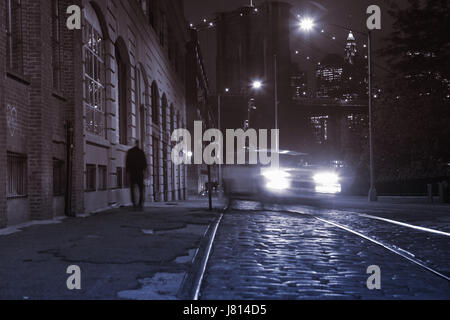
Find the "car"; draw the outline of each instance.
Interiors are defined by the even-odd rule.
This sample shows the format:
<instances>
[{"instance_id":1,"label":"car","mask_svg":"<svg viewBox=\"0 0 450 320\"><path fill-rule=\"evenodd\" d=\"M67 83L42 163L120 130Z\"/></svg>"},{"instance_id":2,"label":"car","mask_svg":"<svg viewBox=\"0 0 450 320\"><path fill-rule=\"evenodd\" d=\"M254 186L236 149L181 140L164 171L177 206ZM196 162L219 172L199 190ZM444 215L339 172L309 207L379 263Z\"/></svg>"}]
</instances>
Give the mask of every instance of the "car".
<instances>
[{"instance_id":1,"label":"car","mask_svg":"<svg viewBox=\"0 0 450 320\"><path fill-rule=\"evenodd\" d=\"M223 173L223 180L225 195L230 198L234 199L253 200L264 202L274 200L297 200L308 196L329 195L339 194L342 190L340 172L342 172L338 166L314 165L310 163L308 154L290 151L281 151L279 155L279 164L266 166L254 165L239 165L225 166Z\"/></svg>"}]
</instances>

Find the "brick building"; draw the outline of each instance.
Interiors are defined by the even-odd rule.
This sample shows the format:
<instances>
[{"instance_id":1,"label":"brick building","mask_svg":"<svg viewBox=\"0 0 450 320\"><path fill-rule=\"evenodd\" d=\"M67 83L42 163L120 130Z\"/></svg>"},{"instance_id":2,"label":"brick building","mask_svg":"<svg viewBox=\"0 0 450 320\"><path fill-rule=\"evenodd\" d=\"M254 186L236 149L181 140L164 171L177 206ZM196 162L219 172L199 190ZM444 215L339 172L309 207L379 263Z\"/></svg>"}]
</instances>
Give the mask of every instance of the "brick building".
<instances>
[{"instance_id":1,"label":"brick building","mask_svg":"<svg viewBox=\"0 0 450 320\"><path fill-rule=\"evenodd\" d=\"M130 204L130 198L125 165L125 154L137 139L146 153L149 169L146 178L146 201L167 201L183 199L186 193L186 167L172 164L170 134L175 128L186 127L186 44L189 40L181 0L132 0L128 1L110 0L1 0L0 4L1 20L0 49L0 228L32 219L48 219L56 216L93 212L111 207ZM82 30L69 30L66 26L66 10L71 4L82 7Z\"/></svg>"}]
</instances>

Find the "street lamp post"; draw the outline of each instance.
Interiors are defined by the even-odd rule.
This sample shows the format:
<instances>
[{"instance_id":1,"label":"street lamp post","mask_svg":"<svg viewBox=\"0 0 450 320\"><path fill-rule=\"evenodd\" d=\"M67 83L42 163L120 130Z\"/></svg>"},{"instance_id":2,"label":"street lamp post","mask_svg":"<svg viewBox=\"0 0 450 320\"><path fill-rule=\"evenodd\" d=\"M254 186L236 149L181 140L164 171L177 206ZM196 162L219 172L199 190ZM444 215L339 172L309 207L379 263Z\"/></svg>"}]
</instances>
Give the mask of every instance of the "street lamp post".
<instances>
[{"instance_id":1,"label":"street lamp post","mask_svg":"<svg viewBox=\"0 0 450 320\"><path fill-rule=\"evenodd\" d=\"M277 77L278 69L277 56L278 55L274 54L274 99L275 125L275 130L278 130L279 125L278 122L278 81ZM276 145L275 146L275 151L273 152L279 152L279 134L278 137L275 141Z\"/></svg>"},{"instance_id":2,"label":"street lamp post","mask_svg":"<svg viewBox=\"0 0 450 320\"><path fill-rule=\"evenodd\" d=\"M277 56L278 55L274 54L274 98L275 102L274 100L275 122L275 130L279 129L278 128L278 92L277 73Z\"/></svg>"},{"instance_id":3,"label":"street lamp post","mask_svg":"<svg viewBox=\"0 0 450 320\"><path fill-rule=\"evenodd\" d=\"M370 187L369 191L368 200L372 202L377 201L377 194L374 182L374 168L373 145L373 129L372 124L373 126L372 119L372 74L371 51L371 34L370 29L367 33L368 41L368 80L369 112L369 146L370 152L369 150L370 164Z\"/></svg>"},{"instance_id":4,"label":"street lamp post","mask_svg":"<svg viewBox=\"0 0 450 320\"><path fill-rule=\"evenodd\" d=\"M223 158L222 151L223 147L223 143L222 141L222 146L220 146L219 151L222 154L219 154L219 161L218 168L219 178L218 176L219 184L219 188L221 188L223 187L222 180L222 164ZM221 94L219 91L218 96L218 128L221 133ZM221 196L221 193L219 189L219 196Z\"/></svg>"}]
</instances>

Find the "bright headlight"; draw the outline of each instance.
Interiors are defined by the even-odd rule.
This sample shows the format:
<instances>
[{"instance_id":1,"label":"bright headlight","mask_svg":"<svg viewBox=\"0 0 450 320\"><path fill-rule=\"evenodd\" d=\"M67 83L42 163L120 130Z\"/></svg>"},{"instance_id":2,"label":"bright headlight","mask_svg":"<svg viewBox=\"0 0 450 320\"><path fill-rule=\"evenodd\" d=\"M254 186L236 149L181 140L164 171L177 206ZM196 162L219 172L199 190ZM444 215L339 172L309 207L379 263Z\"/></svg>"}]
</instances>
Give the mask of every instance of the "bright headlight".
<instances>
[{"instance_id":1,"label":"bright headlight","mask_svg":"<svg viewBox=\"0 0 450 320\"><path fill-rule=\"evenodd\" d=\"M279 169L270 169L262 172L262 174L266 179L267 183L266 184L266 188L273 190L281 191L289 188L290 186L290 179L289 181L290 174L287 172L283 170Z\"/></svg>"},{"instance_id":2,"label":"bright headlight","mask_svg":"<svg viewBox=\"0 0 450 320\"><path fill-rule=\"evenodd\" d=\"M268 179L275 179L279 177L285 178L290 177L290 174L287 172L281 169L268 169L262 171L262 175Z\"/></svg>"},{"instance_id":3,"label":"bright headlight","mask_svg":"<svg viewBox=\"0 0 450 320\"><path fill-rule=\"evenodd\" d=\"M330 172L322 172L322 173L315 174L313 178L315 182L316 186L315 188L316 192L321 193L340 193L341 191L341 185L339 182L339 178L337 174Z\"/></svg>"},{"instance_id":4,"label":"bright headlight","mask_svg":"<svg viewBox=\"0 0 450 320\"><path fill-rule=\"evenodd\" d=\"M313 176L314 181L319 184L335 184L339 182L339 177L334 173L319 173Z\"/></svg>"}]
</instances>

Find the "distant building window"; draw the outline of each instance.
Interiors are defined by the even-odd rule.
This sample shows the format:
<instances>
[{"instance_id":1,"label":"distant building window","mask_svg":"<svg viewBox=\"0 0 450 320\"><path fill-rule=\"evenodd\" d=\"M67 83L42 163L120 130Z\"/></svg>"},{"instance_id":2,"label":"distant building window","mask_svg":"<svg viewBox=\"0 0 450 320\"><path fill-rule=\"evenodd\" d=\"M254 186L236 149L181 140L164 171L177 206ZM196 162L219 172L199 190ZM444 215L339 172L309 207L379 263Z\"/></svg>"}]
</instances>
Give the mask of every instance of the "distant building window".
<instances>
[{"instance_id":1,"label":"distant building window","mask_svg":"<svg viewBox=\"0 0 450 320\"><path fill-rule=\"evenodd\" d=\"M27 160L26 156L18 154L7 152L7 198L27 197Z\"/></svg>"},{"instance_id":2,"label":"distant building window","mask_svg":"<svg viewBox=\"0 0 450 320\"><path fill-rule=\"evenodd\" d=\"M55 196L59 196L64 195L65 191L65 170L64 161L59 160L54 158L53 163L53 193Z\"/></svg>"},{"instance_id":3,"label":"distant building window","mask_svg":"<svg viewBox=\"0 0 450 320\"><path fill-rule=\"evenodd\" d=\"M84 76L86 116L86 130L90 133L97 135L104 136L105 113L104 82L104 54L102 33L99 27L99 23L97 19L92 22L86 19L83 35L84 37ZM95 13L91 13L88 18L95 19ZM88 4L89 12L95 12Z\"/></svg>"},{"instance_id":4,"label":"distant building window","mask_svg":"<svg viewBox=\"0 0 450 320\"><path fill-rule=\"evenodd\" d=\"M98 173L99 181L98 190L103 190L101 191L107 190L107 167L105 166L98 166Z\"/></svg>"},{"instance_id":5,"label":"distant building window","mask_svg":"<svg viewBox=\"0 0 450 320\"><path fill-rule=\"evenodd\" d=\"M22 26L22 0L6 0L6 25L7 47L6 45L7 68L13 71L23 74L23 49Z\"/></svg>"},{"instance_id":6,"label":"distant building window","mask_svg":"<svg viewBox=\"0 0 450 320\"><path fill-rule=\"evenodd\" d=\"M86 166L86 191L89 192L96 191L97 171L97 169L96 165L93 165L89 164L87 165Z\"/></svg>"},{"instance_id":7,"label":"distant building window","mask_svg":"<svg viewBox=\"0 0 450 320\"><path fill-rule=\"evenodd\" d=\"M328 123L329 117L327 116L320 116L316 117L312 117L311 119L311 123L313 127L316 141L317 143L322 144L328 141Z\"/></svg>"},{"instance_id":8,"label":"distant building window","mask_svg":"<svg viewBox=\"0 0 450 320\"><path fill-rule=\"evenodd\" d=\"M122 189L123 187L123 170L124 172L123 168L119 167L117 167L116 171L117 183L116 187L119 189Z\"/></svg>"},{"instance_id":9,"label":"distant building window","mask_svg":"<svg viewBox=\"0 0 450 320\"><path fill-rule=\"evenodd\" d=\"M53 80L53 88L57 90L61 90L61 44L60 25L59 4L59 0L52 0L52 58Z\"/></svg>"}]
</instances>

